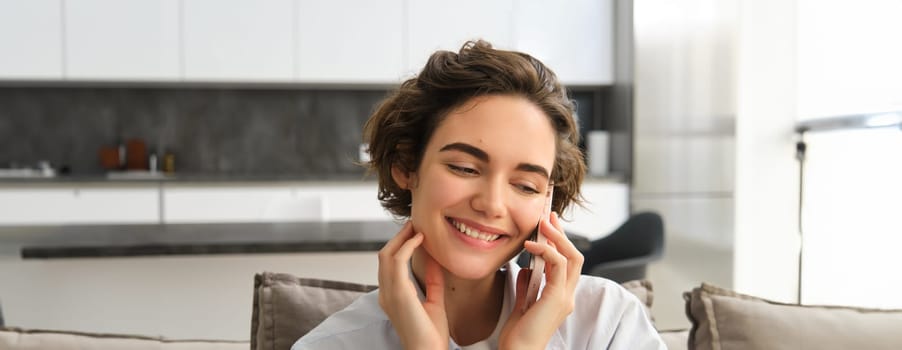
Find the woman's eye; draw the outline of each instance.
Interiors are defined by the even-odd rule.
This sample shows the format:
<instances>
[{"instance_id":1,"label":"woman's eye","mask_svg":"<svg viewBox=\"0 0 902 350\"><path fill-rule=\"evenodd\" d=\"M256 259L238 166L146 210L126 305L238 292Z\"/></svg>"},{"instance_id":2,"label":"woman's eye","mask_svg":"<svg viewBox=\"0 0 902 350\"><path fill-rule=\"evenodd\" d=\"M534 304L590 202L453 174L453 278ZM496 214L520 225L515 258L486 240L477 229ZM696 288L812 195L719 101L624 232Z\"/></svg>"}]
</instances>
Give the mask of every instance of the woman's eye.
<instances>
[{"instance_id":1,"label":"woman's eye","mask_svg":"<svg viewBox=\"0 0 902 350\"><path fill-rule=\"evenodd\" d=\"M478 173L475 169L459 166L451 164L447 164L448 168L452 171L460 174L467 175L477 175Z\"/></svg>"},{"instance_id":2,"label":"woman's eye","mask_svg":"<svg viewBox=\"0 0 902 350\"><path fill-rule=\"evenodd\" d=\"M531 186L527 185L515 185L517 188L525 193L532 194L537 194L540 192L539 191Z\"/></svg>"}]
</instances>

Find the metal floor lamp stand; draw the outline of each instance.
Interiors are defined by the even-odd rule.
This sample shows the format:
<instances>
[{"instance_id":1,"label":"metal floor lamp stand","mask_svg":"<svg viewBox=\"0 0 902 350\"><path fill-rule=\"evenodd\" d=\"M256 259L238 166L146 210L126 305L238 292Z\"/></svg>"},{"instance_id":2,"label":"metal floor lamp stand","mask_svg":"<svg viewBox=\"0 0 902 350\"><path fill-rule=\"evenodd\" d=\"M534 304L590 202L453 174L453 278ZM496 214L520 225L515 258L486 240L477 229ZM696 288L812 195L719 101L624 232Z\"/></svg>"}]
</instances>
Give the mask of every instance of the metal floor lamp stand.
<instances>
[{"instance_id":1,"label":"metal floor lamp stand","mask_svg":"<svg viewBox=\"0 0 902 350\"><path fill-rule=\"evenodd\" d=\"M798 267L797 302L802 305L803 266L804 248L803 211L804 187L804 173L807 150L807 145L804 140L806 132L834 131L839 130L861 129L894 127L902 130L902 110L894 111L840 116L809 120L796 123L795 132L799 135L796 144L796 158L799 163L798 222L799 248Z\"/></svg>"},{"instance_id":2,"label":"metal floor lamp stand","mask_svg":"<svg viewBox=\"0 0 902 350\"><path fill-rule=\"evenodd\" d=\"M799 180L798 203L798 220L797 225L799 240L798 268L797 297L798 304L802 305L802 281L803 265L804 239L802 225L802 218L804 179L804 169L807 146L804 140L804 131L799 131L799 140L796 144L796 158L799 163Z\"/></svg>"}]
</instances>

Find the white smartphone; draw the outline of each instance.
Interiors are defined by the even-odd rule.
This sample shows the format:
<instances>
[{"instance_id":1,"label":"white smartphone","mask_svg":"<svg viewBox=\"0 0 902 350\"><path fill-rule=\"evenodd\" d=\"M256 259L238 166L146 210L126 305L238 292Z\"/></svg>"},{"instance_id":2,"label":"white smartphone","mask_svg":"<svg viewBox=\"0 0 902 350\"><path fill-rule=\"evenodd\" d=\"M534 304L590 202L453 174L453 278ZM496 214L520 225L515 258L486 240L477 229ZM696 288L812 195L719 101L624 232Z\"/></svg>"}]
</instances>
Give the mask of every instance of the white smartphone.
<instances>
[{"instance_id":1,"label":"white smartphone","mask_svg":"<svg viewBox=\"0 0 902 350\"><path fill-rule=\"evenodd\" d=\"M524 307L524 311L533 305L537 301L539 291L544 273L545 262L541 256L531 254L529 267L532 271L526 293L526 302ZM541 244L547 244L547 237L541 231L541 221L550 216L553 193L553 186L549 186L546 196L544 207L536 229L533 235L530 239Z\"/></svg>"}]
</instances>

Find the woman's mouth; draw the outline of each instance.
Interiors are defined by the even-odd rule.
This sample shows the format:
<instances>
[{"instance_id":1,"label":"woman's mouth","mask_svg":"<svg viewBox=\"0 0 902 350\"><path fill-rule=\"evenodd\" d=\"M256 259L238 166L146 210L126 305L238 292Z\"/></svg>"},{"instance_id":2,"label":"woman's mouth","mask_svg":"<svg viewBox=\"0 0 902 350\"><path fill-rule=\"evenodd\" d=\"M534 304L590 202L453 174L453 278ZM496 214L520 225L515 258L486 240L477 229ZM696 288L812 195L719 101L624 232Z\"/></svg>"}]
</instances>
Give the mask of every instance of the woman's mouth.
<instances>
[{"instance_id":1,"label":"woman's mouth","mask_svg":"<svg viewBox=\"0 0 902 350\"><path fill-rule=\"evenodd\" d=\"M449 223L459 231L469 237L487 242L491 242L497 240L501 235L497 234L493 234L480 231L477 229L467 226L467 225L450 218L448 218Z\"/></svg>"}]
</instances>

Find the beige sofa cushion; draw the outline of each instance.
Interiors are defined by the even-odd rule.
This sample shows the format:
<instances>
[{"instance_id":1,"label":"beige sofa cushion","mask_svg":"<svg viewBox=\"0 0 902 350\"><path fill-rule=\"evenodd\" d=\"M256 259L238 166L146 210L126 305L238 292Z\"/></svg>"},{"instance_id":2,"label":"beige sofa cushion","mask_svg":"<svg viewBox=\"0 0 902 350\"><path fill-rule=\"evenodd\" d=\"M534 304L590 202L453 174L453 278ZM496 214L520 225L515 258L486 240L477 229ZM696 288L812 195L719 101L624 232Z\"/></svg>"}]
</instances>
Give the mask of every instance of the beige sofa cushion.
<instances>
[{"instance_id":1,"label":"beige sofa cushion","mask_svg":"<svg viewBox=\"0 0 902 350\"><path fill-rule=\"evenodd\" d=\"M243 350L248 348L248 342L244 341L173 340L169 340L158 337L151 337L132 335L104 334L79 332L40 330L34 330L6 327L0 327L0 349L7 350L58 350L77 349L110 350L209 350L217 349L232 350Z\"/></svg>"},{"instance_id":2,"label":"beige sofa cushion","mask_svg":"<svg viewBox=\"0 0 902 350\"><path fill-rule=\"evenodd\" d=\"M902 310L881 310L845 307L819 306L805 306L775 302L734 292L703 283L702 286L684 294L687 305L687 314L692 324L689 340L690 348L708 350L737 350L756 349L779 350L783 349L800 350L863 349L876 350L902 349Z\"/></svg>"},{"instance_id":3,"label":"beige sofa cushion","mask_svg":"<svg viewBox=\"0 0 902 350\"><path fill-rule=\"evenodd\" d=\"M299 278L289 274L266 272L255 276L254 300L251 330L251 350L280 350L289 348L300 338L333 313L342 309L364 293L374 290L378 286L317 279ZM647 281L632 281L622 284L625 288L637 296L647 308L651 307L653 293L651 283Z\"/></svg>"},{"instance_id":4,"label":"beige sofa cushion","mask_svg":"<svg viewBox=\"0 0 902 350\"><path fill-rule=\"evenodd\" d=\"M288 349L300 338L333 313L344 308L364 293L374 290L377 286L344 282L305 278L299 278L289 274L266 272L255 275L255 282L251 334L251 350L281 350Z\"/></svg>"}]
</instances>

